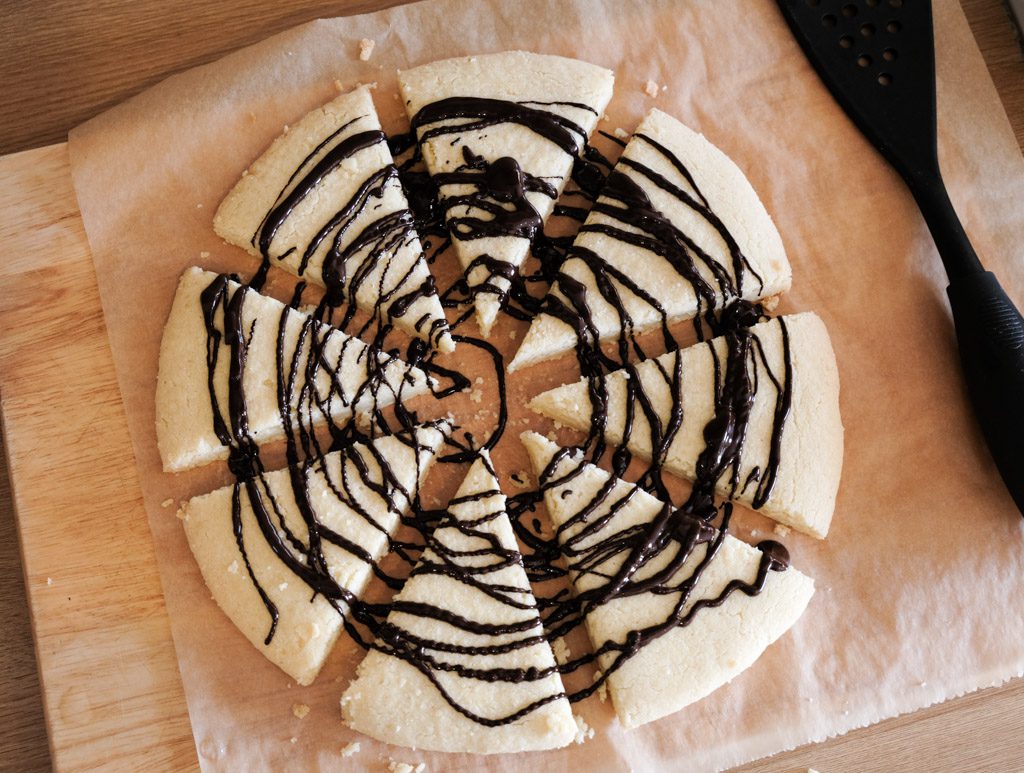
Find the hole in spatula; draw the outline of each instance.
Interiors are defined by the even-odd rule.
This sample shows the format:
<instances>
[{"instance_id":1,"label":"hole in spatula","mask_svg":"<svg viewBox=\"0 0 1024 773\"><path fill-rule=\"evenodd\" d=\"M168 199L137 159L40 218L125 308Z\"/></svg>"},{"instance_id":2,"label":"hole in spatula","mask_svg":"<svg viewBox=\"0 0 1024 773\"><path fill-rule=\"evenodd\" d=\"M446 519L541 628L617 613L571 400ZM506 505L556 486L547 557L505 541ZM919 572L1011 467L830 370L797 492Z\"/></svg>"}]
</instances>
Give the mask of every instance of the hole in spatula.
<instances>
[{"instance_id":1,"label":"hole in spatula","mask_svg":"<svg viewBox=\"0 0 1024 773\"><path fill-rule=\"evenodd\" d=\"M824 27L829 28L833 28L837 26L838 22L838 18L833 14L827 14L822 17L822 23Z\"/></svg>"},{"instance_id":2,"label":"hole in spatula","mask_svg":"<svg viewBox=\"0 0 1024 773\"><path fill-rule=\"evenodd\" d=\"M844 35L839 39L839 43L840 47L847 49L851 48L853 46L854 40L850 35Z\"/></svg>"},{"instance_id":3,"label":"hole in spatula","mask_svg":"<svg viewBox=\"0 0 1024 773\"><path fill-rule=\"evenodd\" d=\"M891 74L882 72L884 73L879 74L877 78L877 82L882 86L888 86L892 83L893 79Z\"/></svg>"},{"instance_id":4,"label":"hole in spatula","mask_svg":"<svg viewBox=\"0 0 1024 773\"><path fill-rule=\"evenodd\" d=\"M891 33L895 33L899 32L902 28L900 21L892 20L888 22L886 27L887 31Z\"/></svg>"},{"instance_id":5,"label":"hole in spatula","mask_svg":"<svg viewBox=\"0 0 1024 773\"><path fill-rule=\"evenodd\" d=\"M863 54L857 58L857 63L861 68L865 68L869 67L872 63L872 59L869 55Z\"/></svg>"},{"instance_id":6,"label":"hole in spatula","mask_svg":"<svg viewBox=\"0 0 1024 773\"><path fill-rule=\"evenodd\" d=\"M891 48L887 48L883 53L883 59L886 61L893 61L898 57L898 53L895 49Z\"/></svg>"},{"instance_id":7,"label":"hole in spatula","mask_svg":"<svg viewBox=\"0 0 1024 773\"><path fill-rule=\"evenodd\" d=\"M848 18L852 18L857 15L859 10L856 5L849 3L844 5L841 12L844 17Z\"/></svg>"},{"instance_id":8,"label":"hole in spatula","mask_svg":"<svg viewBox=\"0 0 1024 773\"><path fill-rule=\"evenodd\" d=\"M870 37L874 35L876 30L875 26L869 23L861 26L860 29L860 33L864 38Z\"/></svg>"}]
</instances>

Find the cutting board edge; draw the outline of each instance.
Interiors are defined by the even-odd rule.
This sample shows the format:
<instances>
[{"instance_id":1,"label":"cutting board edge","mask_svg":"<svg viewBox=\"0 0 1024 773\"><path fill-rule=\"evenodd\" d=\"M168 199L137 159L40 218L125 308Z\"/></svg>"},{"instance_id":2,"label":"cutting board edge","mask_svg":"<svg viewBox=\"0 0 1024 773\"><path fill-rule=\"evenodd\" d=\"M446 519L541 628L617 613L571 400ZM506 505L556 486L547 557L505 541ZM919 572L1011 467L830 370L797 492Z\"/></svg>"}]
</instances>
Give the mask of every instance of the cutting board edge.
<instances>
[{"instance_id":1,"label":"cutting board edge","mask_svg":"<svg viewBox=\"0 0 1024 773\"><path fill-rule=\"evenodd\" d=\"M91 255L71 182L67 143L59 143L0 157L0 174L8 184L0 199L0 240L15 259L0 268L0 396L0 411L11 489L11 499L51 760L56 770L114 763L118 760L149 761L174 767L195 768L197 757L155 557L155 549L135 470L134 456L100 307ZM90 513L97 519L122 505L118 517L129 520L132 549L151 557L136 563L128 581L106 578L102 583L114 594L115 610L103 614L102 598L78 599L70 614L63 606L74 598L75 592L97 591L79 574L91 550L100 566L110 561L100 539L92 545L57 527L68 510L46 503L61 492L38 488L39 462L54 457L52 447L39 454L37 444L47 437L38 424L47 414L33 408L40 394L79 389L80 381L37 383L47 372L41 349L62 344L60 336L31 341L27 324L18 324L18 294L35 287L41 273L47 281L75 280L73 306L95 312L82 315L73 347L93 348L93 358L78 358L79 376L106 393L88 417L115 423L112 430L104 433L104 444L118 443L106 475L98 476L114 498ZM61 253L39 270L37 255L58 243ZM140 667L153 678L132 680L125 677ZM92 480L93 470L70 470ZM48 313L59 318L63 310L50 308Z\"/></svg>"}]
</instances>

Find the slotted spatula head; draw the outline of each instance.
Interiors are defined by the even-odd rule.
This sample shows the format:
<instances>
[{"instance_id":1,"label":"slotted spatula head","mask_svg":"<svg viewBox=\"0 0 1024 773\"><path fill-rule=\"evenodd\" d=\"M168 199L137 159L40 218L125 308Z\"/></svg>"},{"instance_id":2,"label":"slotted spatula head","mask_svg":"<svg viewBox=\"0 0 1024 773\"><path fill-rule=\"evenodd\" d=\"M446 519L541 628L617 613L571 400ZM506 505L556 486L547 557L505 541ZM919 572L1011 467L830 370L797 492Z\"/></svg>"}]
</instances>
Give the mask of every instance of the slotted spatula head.
<instances>
[{"instance_id":1,"label":"slotted spatula head","mask_svg":"<svg viewBox=\"0 0 1024 773\"><path fill-rule=\"evenodd\" d=\"M935 65L931 0L778 0L782 12L806 55L836 99L868 138L905 177L937 173Z\"/></svg>"},{"instance_id":2,"label":"slotted spatula head","mask_svg":"<svg viewBox=\"0 0 1024 773\"><path fill-rule=\"evenodd\" d=\"M935 61L931 0L776 0L809 61L849 116L905 179L927 223L950 280L948 290L967 388L980 426L998 468L1019 510L1024 514L1024 452L1020 449L1024 431L1024 318L992 273L984 270L956 214L943 183L937 159Z\"/></svg>"}]
</instances>

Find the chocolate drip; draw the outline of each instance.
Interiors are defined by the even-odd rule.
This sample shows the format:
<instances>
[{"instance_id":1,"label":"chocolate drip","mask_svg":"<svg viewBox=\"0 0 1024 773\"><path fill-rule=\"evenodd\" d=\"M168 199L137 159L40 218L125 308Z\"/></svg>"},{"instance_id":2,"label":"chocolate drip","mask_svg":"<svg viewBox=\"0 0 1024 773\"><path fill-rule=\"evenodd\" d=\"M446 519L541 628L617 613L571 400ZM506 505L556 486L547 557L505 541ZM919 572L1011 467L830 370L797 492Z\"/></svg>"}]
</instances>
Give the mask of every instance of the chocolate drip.
<instances>
[{"instance_id":1,"label":"chocolate drip","mask_svg":"<svg viewBox=\"0 0 1024 773\"><path fill-rule=\"evenodd\" d=\"M412 129L422 143L453 135L452 144L461 143L464 163L450 172L434 172L433 179L448 217L447 228L452 237L465 241L489 237L527 238L544 264L548 282L553 272L552 263L559 263L568 245L543 238L541 217L526 194L533 193L555 200L558 190L550 182L525 172L514 158L502 157L489 161L472 152L472 137L493 126L515 123L554 145L573 159L573 179L594 197L604 179L598 163L604 158L586 144L586 134L579 124L547 108L558 107L597 114L589 105L563 101L512 101L475 97L453 97L423 106L411 121ZM530 297L513 266L485 254L476 259L467 269L462 280L445 296L449 307L465 305L481 294L495 295L503 303L509 293L505 284L493 281L499 277L512 285L513 307L510 313L524 319L536 312L537 302ZM394 144L397 149L404 149L410 141L404 138ZM525 305L530 311L518 310Z\"/></svg>"},{"instance_id":2,"label":"chocolate drip","mask_svg":"<svg viewBox=\"0 0 1024 773\"><path fill-rule=\"evenodd\" d=\"M411 576L439 575L488 597L508 611L509 623L486 623L466 617L445 606L397 600L388 605L390 611L443 622L452 628L484 637L502 637L500 644L458 644L448 641L424 638L390 622L383 624L374 648L405 661L423 673L454 710L480 724L491 727L511 722L565 695L556 689L503 717L485 717L460 704L437 678L439 673L451 673L461 677L490 683L536 681L545 679L557 672L557 668L515 668L486 666L486 659L476 665L470 659L466 665L453 663L437 658L435 653L459 654L471 658L492 657L531 647L547 647L536 604L522 600L531 596L530 588L503 584L491 578L496 572L513 565L523 566L519 551L505 548L485 526L502 515L500 491L493 490L453 499L435 531L427 539L427 549ZM457 507L471 502L482 503L483 514L473 519L457 516ZM456 533L481 547L457 549L450 546L450 536Z\"/></svg>"},{"instance_id":3,"label":"chocolate drip","mask_svg":"<svg viewBox=\"0 0 1024 773\"><path fill-rule=\"evenodd\" d=\"M713 501L715 485L728 474L729 497L734 496L738 488L739 464L755 392L748 366L752 337L746 330L725 337L727 352L724 372L714 347L708 344L714 358L716 390L714 415L704 428L705 445L696 462L696 484L690 499L691 506L698 511L714 511Z\"/></svg>"},{"instance_id":4,"label":"chocolate drip","mask_svg":"<svg viewBox=\"0 0 1024 773\"><path fill-rule=\"evenodd\" d=\"M412 132L389 137L389 146L396 160L399 177L407 198L415 227L430 263L450 245L450 238L444 222L444 215L437 184L423 167L421 151Z\"/></svg>"},{"instance_id":5,"label":"chocolate drip","mask_svg":"<svg viewBox=\"0 0 1024 773\"><path fill-rule=\"evenodd\" d=\"M254 577L244 545L241 499L242 489L259 530L278 558L317 595L321 595L341 610L355 602L355 596L331 577L322 548L324 540L344 549L361 560L373 563L366 550L343 535L322 529L310 498L308 478L318 470L333 494L381 532L385 530L360 503L350 476L354 474L360 487L372 491L394 510L398 501L414 501L414 493L403 490L388 462L366 444L360 449L353 444L371 439L358 433L351 424L333 428L334 444L323 449L312 430L312 416L317 410L328 416L332 402L348 405L364 402L364 395L371 395L371 414L380 415L375 396L385 387L384 375L392 359L383 355L359 357L365 370L362 382L352 393L343 388L336 374L347 360L357 356L348 349L359 344L350 338L333 361L325 355L331 331L304 315L297 339L292 345L287 331L300 293L282 311L278 320L261 316L246 327L245 303L253 290L244 286L230 287L231 278L223 275L216 277L200 296L207 333L208 387L216 435L229 449L229 467L236 477L232 518L236 541L251 578L272 620L266 643L272 641L279 615L276 605ZM290 490L307 535L301 540L289 527L269 485L256 442L249 431L244 387L249 346L258 325L277 325L276 378L279 411L286 438ZM215 382L221 353L228 357L228 405L219 404ZM330 450L342 451L341 479L333 480L323 459ZM366 462L362 455L371 455L378 470L374 471Z\"/></svg>"},{"instance_id":6,"label":"chocolate drip","mask_svg":"<svg viewBox=\"0 0 1024 773\"><path fill-rule=\"evenodd\" d=\"M466 215L449 217L448 230L459 240L472 240L487 237L513 237L533 239L541 225L541 218L526 196L527 192L538 192L553 199L557 196L554 187L545 181L524 173L516 160L510 157L502 157L490 163L463 146L465 163L453 172L434 174L433 179L440 186L453 185L468 186L474 190L470 193L445 197L446 208L450 211L457 208L481 212L486 218Z\"/></svg>"},{"instance_id":7,"label":"chocolate drip","mask_svg":"<svg viewBox=\"0 0 1024 773\"><path fill-rule=\"evenodd\" d=\"M288 194L282 196L267 215L254 238L262 255L267 256L276 233L298 204L302 202L310 193L323 183L324 179L346 160L360 151L386 141L382 131L372 130L358 133L344 139L322 157L304 177L299 180Z\"/></svg>"},{"instance_id":8,"label":"chocolate drip","mask_svg":"<svg viewBox=\"0 0 1024 773\"><path fill-rule=\"evenodd\" d=\"M742 298L745 275L750 273L763 290L763 279L755 272L736 241L707 201L686 166L666 147L644 134L635 134L633 140L649 144L684 178L691 192L686 191L649 166L628 158L620 158L618 167L610 173L593 210L605 219L584 225L579 231L599 234L649 252L670 266L684 283L692 287L698 304L694 324L699 341L706 337L705 324L715 335L727 331L730 319L738 315L725 310L751 307ZM631 352L643 360L646 356L634 338L634 321L626 306L627 297L655 310L666 349L679 347L669 331L668 313L660 301L594 251L574 244L566 257L580 260L592 276L603 301L610 305L620 320L616 359L597 354L597 362L586 364L612 370L628 362ZM582 345L597 353L599 333L586 298L585 286L561 270L554 277L560 292L549 294L541 310L573 326ZM730 266L723 265L655 208L638 179L659 189L702 218L720 237L730 255Z\"/></svg>"},{"instance_id":9,"label":"chocolate drip","mask_svg":"<svg viewBox=\"0 0 1024 773\"><path fill-rule=\"evenodd\" d=\"M339 328L345 329L355 315L357 294L376 272L387 277L394 254L416 241L414 210L399 210L373 219L369 214L391 186L401 186L400 172L392 163L370 174L350 199L321 225L308 244L297 247L301 251L297 272L300 277L306 275L310 260L327 244L318 281L326 288L323 304L329 308L343 307ZM372 129L342 136L360 117L345 124L316 146L292 174L251 240L265 260L252 284L256 290L262 285L272 258L280 261L295 251L296 246L278 255L272 254L272 245L277 234L299 205L316 192L346 160L387 140L382 131ZM413 303L420 298L437 294L432 282L421 283L411 288L406 287L411 273L392 277L390 289L379 286L373 316L389 323L408 312ZM448 330L445 323L438 321L426 332L430 341L435 344ZM422 207L421 194L414 203ZM353 232L357 222L362 223L358 232Z\"/></svg>"},{"instance_id":10,"label":"chocolate drip","mask_svg":"<svg viewBox=\"0 0 1024 773\"><path fill-rule=\"evenodd\" d=\"M421 108L411 121L413 131L417 133L420 143L439 137L455 134L466 135L500 124L512 123L520 125L556 145L566 153L576 157L586 140L586 134L579 125L559 114L530 106L534 105L570 107L596 114L592 108L585 104L570 102L517 102L477 97L453 97L434 102Z\"/></svg>"}]
</instances>

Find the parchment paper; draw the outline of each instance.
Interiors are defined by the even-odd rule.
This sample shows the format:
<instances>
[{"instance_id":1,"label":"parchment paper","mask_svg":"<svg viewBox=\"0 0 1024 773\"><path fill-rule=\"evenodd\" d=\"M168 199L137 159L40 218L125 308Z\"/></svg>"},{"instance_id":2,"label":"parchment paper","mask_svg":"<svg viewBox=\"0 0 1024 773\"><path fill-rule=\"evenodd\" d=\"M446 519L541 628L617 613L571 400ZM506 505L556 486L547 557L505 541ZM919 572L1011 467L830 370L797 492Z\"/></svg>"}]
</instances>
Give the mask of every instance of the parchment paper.
<instances>
[{"instance_id":1,"label":"parchment paper","mask_svg":"<svg viewBox=\"0 0 1024 773\"><path fill-rule=\"evenodd\" d=\"M903 184L844 117L810 69L770 0L533 2L430 0L378 13L309 24L167 81L77 129L70 138L74 182L94 258L109 334L132 434L200 760L207 769L308 769L360 765L380 770L390 759L427 763L429 770L718 769L833 735L1019 675L1024 667L1024 551L1024 523L1006 494L967 410L945 296L945 278L926 228ZM744 169L778 224L793 265L794 283L780 311L815 309L831 331L841 373L847 457L832 531L824 543L794 534L786 539L797 567L817 579L818 592L802 619L747 672L705 700L665 719L626 734L596 697L577 707L598 733L584 745L544 754L493 758L434 754L387 747L343 728L337 702L360 654L343 641L312 688L298 688L250 647L210 600L174 515L177 502L227 482L224 465L176 476L162 474L153 438L153 397L159 339L179 272L191 264L252 274L253 260L216 238L210 223L217 204L242 171L287 124L344 87L373 80L386 129L403 129L394 70L444 57L515 48L580 57L616 70L616 93L602 129L631 128L655 105L706 134ZM981 257L1018 301L1024 301L1024 163L961 11L954 0L936 0L941 156L952 198ZM525 424L551 430L519 409L497 459L503 474L525 466L515 437ZM566 376L550 367L513 384L513 404ZM740 536L770 528L758 515L740 514ZM366 36L378 44L369 62L358 61L358 41ZM506 356L514 352L525 326L508 323L517 340L498 341ZM454 275L454 257L439 260L440 283ZM339 751L354 739L362 744L357 755L342 759ZM655 99L643 93L648 79L666 87ZM292 715L295 703L313 709L303 720ZM465 402L454 409L479 412L481 405Z\"/></svg>"}]
</instances>

